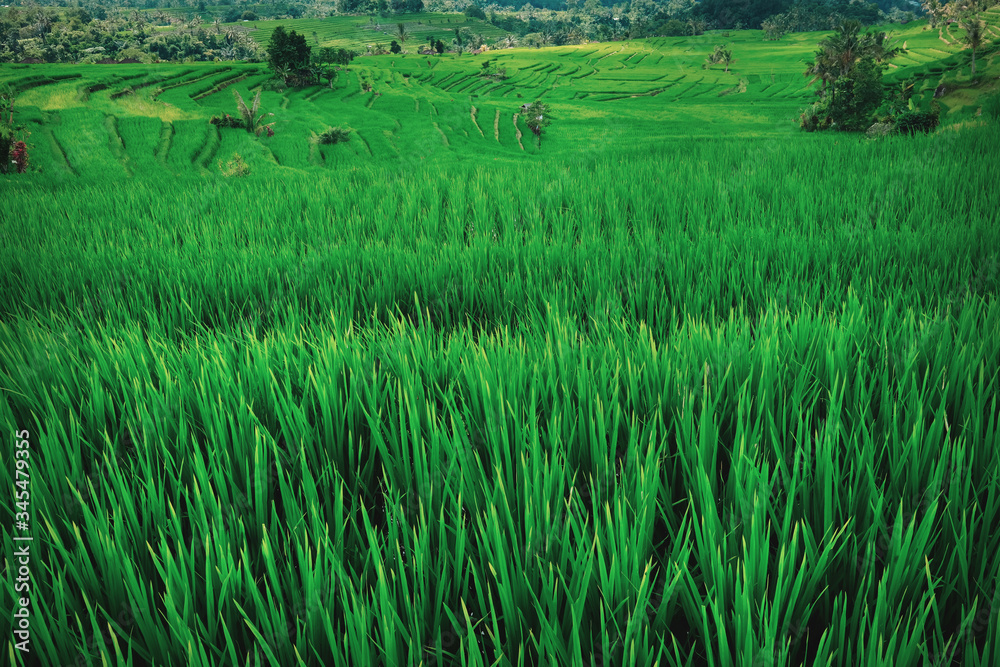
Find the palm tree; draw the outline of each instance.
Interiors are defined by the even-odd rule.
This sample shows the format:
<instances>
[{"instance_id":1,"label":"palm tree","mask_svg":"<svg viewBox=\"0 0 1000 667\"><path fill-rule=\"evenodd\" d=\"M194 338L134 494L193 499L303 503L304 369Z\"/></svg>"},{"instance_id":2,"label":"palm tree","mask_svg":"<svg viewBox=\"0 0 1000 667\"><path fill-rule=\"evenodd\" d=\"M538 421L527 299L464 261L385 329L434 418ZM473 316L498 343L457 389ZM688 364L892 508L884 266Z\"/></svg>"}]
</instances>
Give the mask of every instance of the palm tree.
<instances>
[{"instance_id":1,"label":"palm tree","mask_svg":"<svg viewBox=\"0 0 1000 667\"><path fill-rule=\"evenodd\" d=\"M978 49L982 44L986 28L985 23L974 14L972 14L959 22L960 27L964 29L966 33L961 40L972 49L972 74L974 77L976 70L976 53Z\"/></svg>"},{"instance_id":2,"label":"palm tree","mask_svg":"<svg viewBox=\"0 0 1000 667\"><path fill-rule=\"evenodd\" d=\"M409 37L409 34L406 29L404 23L397 23L397 31L396 35L399 40L401 44L406 42Z\"/></svg>"},{"instance_id":3,"label":"palm tree","mask_svg":"<svg viewBox=\"0 0 1000 667\"><path fill-rule=\"evenodd\" d=\"M732 55L732 49L722 49L719 53L719 61L725 64L725 72L728 73L730 64L735 61Z\"/></svg>"},{"instance_id":4,"label":"palm tree","mask_svg":"<svg viewBox=\"0 0 1000 667\"><path fill-rule=\"evenodd\" d=\"M817 81L821 82L821 89L820 94L825 96L828 83L832 83L836 78L836 72L837 62L832 49L829 46L820 48L815 54L814 59L808 63L804 75L811 78L807 85L811 85Z\"/></svg>"},{"instance_id":5,"label":"palm tree","mask_svg":"<svg viewBox=\"0 0 1000 667\"><path fill-rule=\"evenodd\" d=\"M221 19L218 17L216 17L213 22L213 25L215 29L216 35L222 34L221 33Z\"/></svg>"},{"instance_id":6,"label":"palm tree","mask_svg":"<svg viewBox=\"0 0 1000 667\"><path fill-rule=\"evenodd\" d=\"M873 58L876 62L881 64L905 52L905 48L893 46L890 37L887 33L879 31L880 32L868 33L862 36L862 49L864 54Z\"/></svg>"},{"instance_id":7,"label":"palm tree","mask_svg":"<svg viewBox=\"0 0 1000 667\"><path fill-rule=\"evenodd\" d=\"M929 21L930 28L934 30L944 14L944 7L939 0L924 0L921 6L927 14Z\"/></svg>"},{"instance_id":8,"label":"palm tree","mask_svg":"<svg viewBox=\"0 0 1000 667\"><path fill-rule=\"evenodd\" d=\"M286 65L287 64L282 63L274 66L275 75L281 79L286 86L292 73L291 69Z\"/></svg>"},{"instance_id":9,"label":"palm tree","mask_svg":"<svg viewBox=\"0 0 1000 667\"><path fill-rule=\"evenodd\" d=\"M828 48L833 54L839 68L839 76L845 76L863 54L864 48L863 40L860 33L861 23L856 20L849 20L841 23L834 35L826 38L820 42L821 47Z\"/></svg>"},{"instance_id":10,"label":"palm tree","mask_svg":"<svg viewBox=\"0 0 1000 667\"><path fill-rule=\"evenodd\" d=\"M269 128L273 123L266 125L262 123L263 118L275 115L271 113L257 115L259 108L261 93L259 89L252 102L252 106L248 108L238 91L234 87L233 91L237 102L237 107L240 114L244 121L246 129L258 136Z\"/></svg>"}]
</instances>

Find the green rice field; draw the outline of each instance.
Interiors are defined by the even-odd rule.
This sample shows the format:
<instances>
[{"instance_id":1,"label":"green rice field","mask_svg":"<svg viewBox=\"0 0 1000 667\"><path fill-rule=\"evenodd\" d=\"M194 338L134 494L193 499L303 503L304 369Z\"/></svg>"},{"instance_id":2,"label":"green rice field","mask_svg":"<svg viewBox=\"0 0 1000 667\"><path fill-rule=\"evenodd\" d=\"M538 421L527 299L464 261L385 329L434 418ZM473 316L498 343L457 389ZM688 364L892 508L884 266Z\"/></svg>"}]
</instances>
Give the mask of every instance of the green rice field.
<instances>
[{"instance_id":1,"label":"green rice field","mask_svg":"<svg viewBox=\"0 0 1000 667\"><path fill-rule=\"evenodd\" d=\"M758 31L438 56L361 56L327 85L260 94L274 137L209 124L210 116L236 112L233 89L249 101L272 75L264 64L0 65L0 80L18 93L14 117L30 129L31 171L0 176L0 420L9 435L2 459L5 608L31 610L11 622L3 658L13 665L809 666L1000 666L1000 198L1000 123L981 110L1000 92L1000 53L994 40L980 50L973 82L969 51L919 20L893 29L908 51L885 76L889 86L912 78L916 105L927 108L941 85L941 125L934 133L871 139L855 134L799 131L798 114L816 98L802 73L824 33L796 33L768 43ZM539 98L553 110L540 146L517 112ZM701 64L724 41L738 58L728 72ZM332 125L351 128L349 142L323 145L309 139ZM316 27L322 45L355 45L358 30L339 32ZM485 59L507 69L505 81L479 77ZM250 168L243 178L225 175L234 153ZM999 33L1000 7L986 16Z\"/></svg>"}]
</instances>

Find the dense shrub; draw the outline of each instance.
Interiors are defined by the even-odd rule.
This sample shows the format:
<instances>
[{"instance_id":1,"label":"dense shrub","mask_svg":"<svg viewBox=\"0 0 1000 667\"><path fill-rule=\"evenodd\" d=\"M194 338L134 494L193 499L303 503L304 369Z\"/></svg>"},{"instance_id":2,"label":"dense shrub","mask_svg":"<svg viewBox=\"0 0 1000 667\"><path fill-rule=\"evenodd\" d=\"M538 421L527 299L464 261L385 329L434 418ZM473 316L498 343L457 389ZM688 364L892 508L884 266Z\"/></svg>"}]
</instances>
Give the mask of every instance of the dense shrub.
<instances>
[{"instance_id":1,"label":"dense shrub","mask_svg":"<svg viewBox=\"0 0 1000 667\"><path fill-rule=\"evenodd\" d=\"M937 113L933 112L928 112L908 111L897 118L895 124L896 131L902 134L907 134L911 135L920 132L928 133L934 130L939 124L939 117Z\"/></svg>"},{"instance_id":2,"label":"dense shrub","mask_svg":"<svg viewBox=\"0 0 1000 667\"><path fill-rule=\"evenodd\" d=\"M246 125L242 118L232 116L228 113L223 116L211 116L210 123L219 127L220 128L231 128L246 129Z\"/></svg>"},{"instance_id":3,"label":"dense shrub","mask_svg":"<svg viewBox=\"0 0 1000 667\"><path fill-rule=\"evenodd\" d=\"M476 4L472 4L464 11L465 15L471 18L476 19L480 19L485 21L487 17L483 9Z\"/></svg>"},{"instance_id":4,"label":"dense shrub","mask_svg":"<svg viewBox=\"0 0 1000 667\"><path fill-rule=\"evenodd\" d=\"M826 112L826 106L821 102L810 105L800 116L800 128L809 132L827 129L831 126L831 120L829 116Z\"/></svg>"},{"instance_id":5,"label":"dense shrub","mask_svg":"<svg viewBox=\"0 0 1000 667\"><path fill-rule=\"evenodd\" d=\"M864 131L871 125L876 111L883 101L884 91L881 81L881 67L871 58L864 58L856 64L848 75L839 77L833 84L833 91L826 109L832 123L836 125L836 129L843 131Z\"/></svg>"},{"instance_id":6,"label":"dense shrub","mask_svg":"<svg viewBox=\"0 0 1000 667\"><path fill-rule=\"evenodd\" d=\"M331 127L316 136L316 142L320 144L335 144L349 141L351 129L347 128L337 127Z\"/></svg>"}]
</instances>

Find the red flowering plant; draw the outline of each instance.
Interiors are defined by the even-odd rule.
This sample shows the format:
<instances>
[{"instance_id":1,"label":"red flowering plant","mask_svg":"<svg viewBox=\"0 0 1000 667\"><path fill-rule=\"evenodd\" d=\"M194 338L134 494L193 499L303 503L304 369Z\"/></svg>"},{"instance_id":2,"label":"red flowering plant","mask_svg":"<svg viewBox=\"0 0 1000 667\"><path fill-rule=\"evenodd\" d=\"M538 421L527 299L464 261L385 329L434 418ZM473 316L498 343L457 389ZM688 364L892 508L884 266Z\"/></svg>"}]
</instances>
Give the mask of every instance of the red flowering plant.
<instances>
[{"instance_id":1,"label":"red flowering plant","mask_svg":"<svg viewBox=\"0 0 1000 667\"><path fill-rule=\"evenodd\" d=\"M24 140L17 136L19 130L23 132L23 128L16 128L13 123L14 94L9 86L4 86L0 91L0 173L10 173L13 165L18 173L23 173L27 168L29 163L28 156L28 147Z\"/></svg>"},{"instance_id":2,"label":"red flowering plant","mask_svg":"<svg viewBox=\"0 0 1000 667\"><path fill-rule=\"evenodd\" d=\"M24 173L28 166L29 158L28 160L27 146L24 141L16 141L10 153L11 161L16 167L17 173Z\"/></svg>"}]
</instances>

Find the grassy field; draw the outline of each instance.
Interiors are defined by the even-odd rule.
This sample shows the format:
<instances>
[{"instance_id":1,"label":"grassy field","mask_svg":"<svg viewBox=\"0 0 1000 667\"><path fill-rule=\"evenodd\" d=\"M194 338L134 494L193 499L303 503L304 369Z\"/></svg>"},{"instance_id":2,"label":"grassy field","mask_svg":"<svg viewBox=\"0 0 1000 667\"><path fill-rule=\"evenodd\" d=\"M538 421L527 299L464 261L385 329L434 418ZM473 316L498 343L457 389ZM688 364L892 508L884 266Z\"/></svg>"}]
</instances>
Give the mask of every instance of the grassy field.
<instances>
[{"instance_id":1,"label":"grassy field","mask_svg":"<svg viewBox=\"0 0 1000 667\"><path fill-rule=\"evenodd\" d=\"M795 34L773 44L754 31L445 57L359 57L328 87L262 93L262 111L275 113L273 138L208 125L210 115L236 112L231 89L250 97L270 75L263 65L204 63L149 66L0 66L0 79L19 91L15 117L30 126L34 172L0 177L0 420L15 436L4 452L0 484L30 492L30 507L4 495L5 607L29 594L31 655L6 646L13 665L809 665L1000 665L1000 489L999 124L976 111L997 89L1000 57L987 47L971 82L966 52L918 22L899 28L911 51L888 78L915 78L921 105L944 83L942 127L933 134L879 139L798 131L797 115L814 97L801 73L822 34ZM551 105L554 119L539 147L515 112L537 98ZM714 45L726 41L738 59L729 73L700 66ZM308 137L334 124L354 129L347 144L313 146ZM219 166L238 152L251 168L246 178L226 178ZM476 76L486 57L508 69L505 82ZM29 564L16 560L25 535L32 536Z\"/></svg>"}]
</instances>

